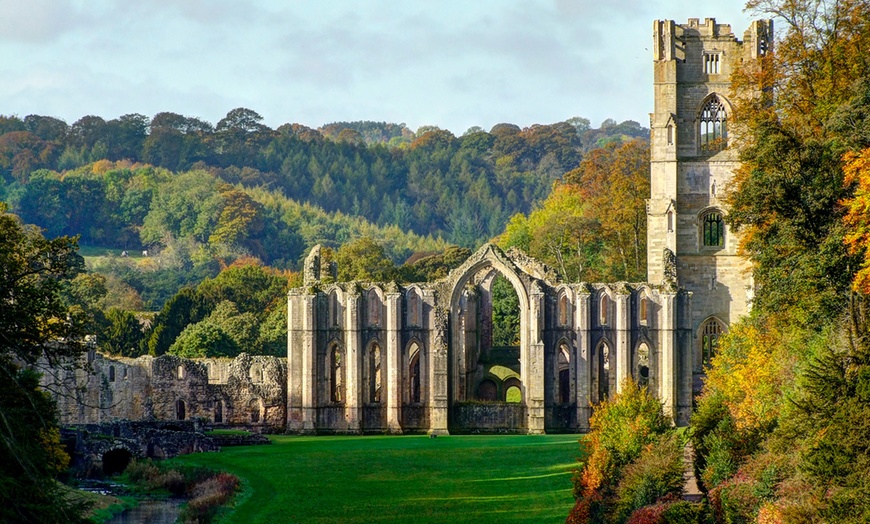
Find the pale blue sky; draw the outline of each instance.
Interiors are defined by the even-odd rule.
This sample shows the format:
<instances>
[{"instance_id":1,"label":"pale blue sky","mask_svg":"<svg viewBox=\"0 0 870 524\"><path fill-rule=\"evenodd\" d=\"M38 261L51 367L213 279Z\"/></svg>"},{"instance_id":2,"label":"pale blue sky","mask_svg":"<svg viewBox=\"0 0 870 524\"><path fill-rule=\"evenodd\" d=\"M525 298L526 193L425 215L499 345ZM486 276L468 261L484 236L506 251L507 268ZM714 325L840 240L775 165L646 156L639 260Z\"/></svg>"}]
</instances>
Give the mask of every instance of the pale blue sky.
<instances>
[{"instance_id":1,"label":"pale blue sky","mask_svg":"<svg viewBox=\"0 0 870 524\"><path fill-rule=\"evenodd\" d=\"M740 39L752 16L743 13L741 1L515 0L422 1L418 0L293 0L284 2L251 0L0 0L0 114L39 114L59 117L70 123L89 113L109 119L128 113L175 112L216 123L233 107L247 107L260 113L268 126L297 122L313 127L335 121L371 120L404 123L413 129L428 123L462 134L471 125L488 129L500 121L527 125L562 121L576 115L589 118L595 127L605 118L636 120L646 127L652 106L652 68L650 46L653 20L715 17L719 23L729 23Z\"/></svg>"}]
</instances>

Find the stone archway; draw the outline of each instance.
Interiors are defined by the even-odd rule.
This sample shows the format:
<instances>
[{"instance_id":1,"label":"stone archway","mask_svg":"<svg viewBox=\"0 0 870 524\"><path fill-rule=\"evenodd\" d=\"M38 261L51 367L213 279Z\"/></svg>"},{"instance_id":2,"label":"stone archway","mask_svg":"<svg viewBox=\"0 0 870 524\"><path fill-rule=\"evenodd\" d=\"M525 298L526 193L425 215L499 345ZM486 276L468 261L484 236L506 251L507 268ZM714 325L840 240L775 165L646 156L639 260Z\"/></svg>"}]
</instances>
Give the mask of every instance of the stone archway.
<instances>
[{"instance_id":1,"label":"stone archway","mask_svg":"<svg viewBox=\"0 0 870 524\"><path fill-rule=\"evenodd\" d=\"M103 474L107 476L111 476L122 473L129 464L133 457L133 454L128 450L124 448L114 448L102 454L102 466Z\"/></svg>"},{"instance_id":2,"label":"stone archway","mask_svg":"<svg viewBox=\"0 0 870 524\"><path fill-rule=\"evenodd\" d=\"M480 325L481 311L492 311L477 302L479 298L478 285L483 282L491 282L494 274L502 275L511 285L517 296L519 304L519 378L517 385L524 410L523 423L510 429L532 433L544 433L544 389L542 327L543 323L542 305L544 293L536 278L526 273L497 247L488 245L473 255L449 276L449 342L447 360L447 400L454 405L453 420L472 420L455 413L457 404L470 400L476 395L473 365L478 365L481 339L486 337ZM511 408L511 420L517 420L515 402Z\"/></svg>"}]
</instances>

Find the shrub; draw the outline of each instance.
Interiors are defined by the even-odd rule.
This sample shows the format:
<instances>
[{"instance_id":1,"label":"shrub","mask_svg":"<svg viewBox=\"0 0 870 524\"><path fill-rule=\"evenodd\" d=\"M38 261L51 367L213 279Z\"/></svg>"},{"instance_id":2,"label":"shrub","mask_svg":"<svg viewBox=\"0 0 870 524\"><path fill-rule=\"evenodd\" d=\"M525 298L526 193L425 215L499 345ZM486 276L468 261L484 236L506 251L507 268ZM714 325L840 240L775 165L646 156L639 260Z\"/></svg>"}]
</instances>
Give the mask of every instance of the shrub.
<instances>
[{"instance_id":1,"label":"shrub","mask_svg":"<svg viewBox=\"0 0 870 524\"><path fill-rule=\"evenodd\" d=\"M653 504L668 496L677 496L681 494L685 483L683 476L684 467L683 454L684 447L682 441L676 433L672 432L664 435L644 448L637 460L626 466L616 490L616 501L618 520L623 520L636 509Z\"/></svg>"},{"instance_id":2,"label":"shrub","mask_svg":"<svg viewBox=\"0 0 870 524\"><path fill-rule=\"evenodd\" d=\"M645 447L656 441L660 435L673 431L662 410L662 404L650 394L647 388L640 387L629 378L622 385L620 392L597 406L590 422L591 431L582 442L585 460L581 469L574 473L574 492L577 502L569 517L569 522L606 522L604 515L612 514L616 505L615 491L625 468L639 457ZM680 479L682 479L682 456L680 452ZM644 466L638 466L639 472Z\"/></svg>"},{"instance_id":3,"label":"shrub","mask_svg":"<svg viewBox=\"0 0 870 524\"><path fill-rule=\"evenodd\" d=\"M654 504L637 509L625 520L625 524L701 524L706 522L705 506L702 504L679 500L672 495Z\"/></svg>"},{"instance_id":4,"label":"shrub","mask_svg":"<svg viewBox=\"0 0 870 524\"><path fill-rule=\"evenodd\" d=\"M238 478L230 474L222 472L201 481L194 485L190 491L191 498L182 513L182 519L186 522L210 522L215 516L220 508L230 500L239 487L239 482Z\"/></svg>"}]
</instances>

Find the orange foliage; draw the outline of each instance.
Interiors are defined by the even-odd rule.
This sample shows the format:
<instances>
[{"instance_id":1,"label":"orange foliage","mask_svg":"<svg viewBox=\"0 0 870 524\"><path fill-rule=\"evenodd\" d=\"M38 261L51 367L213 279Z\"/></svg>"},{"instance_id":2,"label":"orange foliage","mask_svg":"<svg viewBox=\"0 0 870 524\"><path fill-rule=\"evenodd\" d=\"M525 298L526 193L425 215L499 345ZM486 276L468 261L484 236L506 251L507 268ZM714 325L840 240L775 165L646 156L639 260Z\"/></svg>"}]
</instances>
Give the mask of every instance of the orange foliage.
<instances>
[{"instance_id":1,"label":"orange foliage","mask_svg":"<svg viewBox=\"0 0 870 524\"><path fill-rule=\"evenodd\" d=\"M848 186L855 184L854 196L842 202L847 211L843 219L847 229L845 241L851 252L856 254L863 253L864 258L861 267L854 277L852 285L855 291L865 294L870 294L870 238L870 147L858 152L850 152L844 155L844 183Z\"/></svg>"}]
</instances>

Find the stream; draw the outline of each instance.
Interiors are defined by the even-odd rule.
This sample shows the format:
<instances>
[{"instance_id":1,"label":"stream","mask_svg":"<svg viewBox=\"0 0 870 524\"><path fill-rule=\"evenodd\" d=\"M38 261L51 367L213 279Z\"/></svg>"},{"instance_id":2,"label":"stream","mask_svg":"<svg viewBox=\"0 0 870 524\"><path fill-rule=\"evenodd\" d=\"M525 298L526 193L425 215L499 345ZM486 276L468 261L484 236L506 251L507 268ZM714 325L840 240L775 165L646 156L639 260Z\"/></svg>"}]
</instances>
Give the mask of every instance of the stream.
<instances>
[{"instance_id":1,"label":"stream","mask_svg":"<svg viewBox=\"0 0 870 524\"><path fill-rule=\"evenodd\" d=\"M106 521L105 524L174 524L179 516L184 500L176 498L160 499L146 499L138 499L138 505L121 513ZM108 481L86 481L78 488L87 491L91 491L114 496L128 495L123 485L118 484Z\"/></svg>"}]
</instances>

